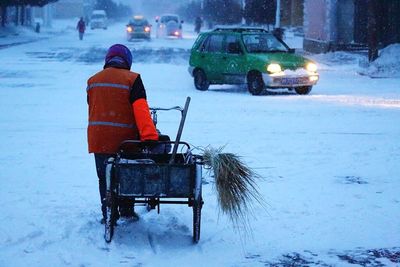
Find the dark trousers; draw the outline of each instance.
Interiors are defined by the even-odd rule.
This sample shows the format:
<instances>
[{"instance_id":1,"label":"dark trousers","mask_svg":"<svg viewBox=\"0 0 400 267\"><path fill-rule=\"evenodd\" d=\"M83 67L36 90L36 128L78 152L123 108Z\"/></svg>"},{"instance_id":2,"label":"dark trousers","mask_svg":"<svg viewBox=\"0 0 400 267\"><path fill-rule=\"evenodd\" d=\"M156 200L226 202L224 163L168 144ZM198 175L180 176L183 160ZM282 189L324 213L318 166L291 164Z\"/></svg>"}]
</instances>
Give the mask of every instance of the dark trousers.
<instances>
[{"instance_id":1,"label":"dark trousers","mask_svg":"<svg viewBox=\"0 0 400 267\"><path fill-rule=\"evenodd\" d=\"M94 153L96 168L98 179L99 185L99 189L101 204L101 208L103 216L104 218L106 214L106 167L108 158L112 157L116 157L115 156L114 154L102 154ZM133 211L133 205L132 201L127 200L127 201L120 200L118 203L119 209L121 214L124 215L128 215L132 213Z\"/></svg>"},{"instance_id":2,"label":"dark trousers","mask_svg":"<svg viewBox=\"0 0 400 267\"><path fill-rule=\"evenodd\" d=\"M105 217L106 211L106 204L105 200L106 196L106 173L105 175L106 167L106 163L108 158L111 157L116 156L112 154L100 154L94 153L96 168L98 178L99 186L100 199L101 203L101 208L103 216L104 217Z\"/></svg>"}]
</instances>

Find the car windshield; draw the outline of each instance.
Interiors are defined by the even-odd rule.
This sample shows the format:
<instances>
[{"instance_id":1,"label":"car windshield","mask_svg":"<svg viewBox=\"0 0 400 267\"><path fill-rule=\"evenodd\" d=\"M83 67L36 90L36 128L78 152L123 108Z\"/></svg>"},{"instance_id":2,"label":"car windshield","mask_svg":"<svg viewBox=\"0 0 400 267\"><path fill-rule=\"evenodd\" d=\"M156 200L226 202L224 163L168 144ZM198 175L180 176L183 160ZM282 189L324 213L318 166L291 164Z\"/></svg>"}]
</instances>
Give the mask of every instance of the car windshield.
<instances>
[{"instance_id":1,"label":"car windshield","mask_svg":"<svg viewBox=\"0 0 400 267\"><path fill-rule=\"evenodd\" d=\"M178 23L178 17L176 16L163 16L161 19L161 23L166 23L170 21L176 21L174 22Z\"/></svg>"},{"instance_id":2,"label":"car windshield","mask_svg":"<svg viewBox=\"0 0 400 267\"><path fill-rule=\"evenodd\" d=\"M277 52L288 52L288 50L286 46L279 41L276 37L269 33L258 33L256 34L243 34L243 41L248 52L251 53L256 53Z\"/></svg>"},{"instance_id":3,"label":"car windshield","mask_svg":"<svg viewBox=\"0 0 400 267\"><path fill-rule=\"evenodd\" d=\"M134 26L143 26L148 25L148 24L147 20L131 20L129 24L133 25Z\"/></svg>"},{"instance_id":4,"label":"car windshield","mask_svg":"<svg viewBox=\"0 0 400 267\"><path fill-rule=\"evenodd\" d=\"M105 16L101 14L93 14L92 17L92 19L101 19L105 18Z\"/></svg>"}]
</instances>

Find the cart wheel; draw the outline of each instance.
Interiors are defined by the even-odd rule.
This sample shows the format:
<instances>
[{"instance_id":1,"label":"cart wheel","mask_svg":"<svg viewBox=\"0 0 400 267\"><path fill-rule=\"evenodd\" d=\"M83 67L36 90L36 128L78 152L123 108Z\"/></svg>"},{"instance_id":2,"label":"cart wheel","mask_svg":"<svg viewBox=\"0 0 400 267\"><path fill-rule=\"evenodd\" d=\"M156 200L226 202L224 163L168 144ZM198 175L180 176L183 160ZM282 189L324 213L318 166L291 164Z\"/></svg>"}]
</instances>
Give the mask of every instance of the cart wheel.
<instances>
[{"instance_id":1,"label":"cart wheel","mask_svg":"<svg viewBox=\"0 0 400 267\"><path fill-rule=\"evenodd\" d=\"M113 192L107 192L107 201L106 214L105 227L105 231L104 238L107 243L111 242L113 236L115 223L116 221L116 210L115 199L112 193Z\"/></svg>"},{"instance_id":2,"label":"cart wheel","mask_svg":"<svg viewBox=\"0 0 400 267\"><path fill-rule=\"evenodd\" d=\"M110 158L108 163L106 167L106 203L106 208L105 229L104 238L107 243L111 242L113 236L115 223L117 219L117 206L115 194L114 190L113 171L113 158Z\"/></svg>"},{"instance_id":3,"label":"cart wheel","mask_svg":"<svg viewBox=\"0 0 400 267\"><path fill-rule=\"evenodd\" d=\"M193 203L193 243L198 243L200 239L200 232L201 218L201 214L202 204L203 204L201 196L200 197L197 201L196 198Z\"/></svg>"}]
</instances>

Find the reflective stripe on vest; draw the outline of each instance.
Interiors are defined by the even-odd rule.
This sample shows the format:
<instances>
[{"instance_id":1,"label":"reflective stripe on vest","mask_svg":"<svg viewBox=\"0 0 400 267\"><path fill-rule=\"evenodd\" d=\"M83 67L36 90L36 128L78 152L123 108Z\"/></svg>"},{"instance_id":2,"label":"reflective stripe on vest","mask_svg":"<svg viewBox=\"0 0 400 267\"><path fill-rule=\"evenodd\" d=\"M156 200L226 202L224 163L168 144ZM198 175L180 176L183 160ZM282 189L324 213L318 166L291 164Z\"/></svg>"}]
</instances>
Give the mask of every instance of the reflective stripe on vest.
<instances>
[{"instance_id":1,"label":"reflective stripe on vest","mask_svg":"<svg viewBox=\"0 0 400 267\"><path fill-rule=\"evenodd\" d=\"M131 124L116 123L112 122L98 121L90 121L89 124L89 126L96 126L100 125L105 126L119 127L126 128L136 128L135 125Z\"/></svg>"},{"instance_id":2,"label":"reflective stripe on vest","mask_svg":"<svg viewBox=\"0 0 400 267\"><path fill-rule=\"evenodd\" d=\"M86 90L88 91L93 88L96 87L109 87L121 89L128 90L130 89L130 87L126 85L114 83L93 83L88 86Z\"/></svg>"}]
</instances>

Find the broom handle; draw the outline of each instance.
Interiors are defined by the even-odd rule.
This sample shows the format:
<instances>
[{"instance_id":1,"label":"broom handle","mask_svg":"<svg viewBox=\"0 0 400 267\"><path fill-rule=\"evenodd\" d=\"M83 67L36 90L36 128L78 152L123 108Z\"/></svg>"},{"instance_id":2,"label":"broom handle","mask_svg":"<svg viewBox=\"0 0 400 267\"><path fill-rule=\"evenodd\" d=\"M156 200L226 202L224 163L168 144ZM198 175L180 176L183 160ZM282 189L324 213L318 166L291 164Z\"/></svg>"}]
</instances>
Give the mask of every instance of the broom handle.
<instances>
[{"instance_id":1,"label":"broom handle","mask_svg":"<svg viewBox=\"0 0 400 267\"><path fill-rule=\"evenodd\" d=\"M174 145L173 150L169 164L173 164L175 160L175 158L180 140L182 133L186 117L189 105L191 98L189 97L187 97L186 102L184 108L182 112L182 115L179 127L175 141Z\"/></svg>"}]
</instances>

